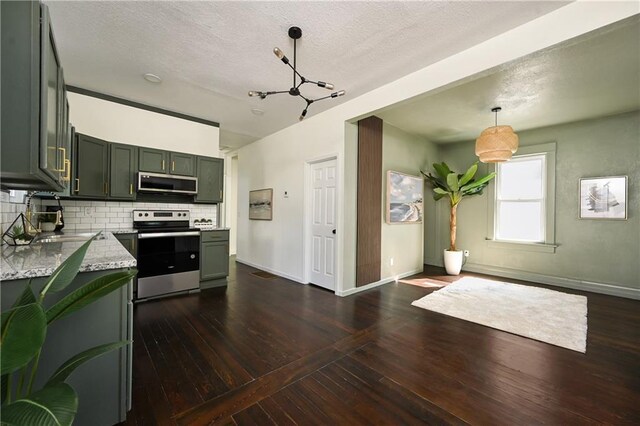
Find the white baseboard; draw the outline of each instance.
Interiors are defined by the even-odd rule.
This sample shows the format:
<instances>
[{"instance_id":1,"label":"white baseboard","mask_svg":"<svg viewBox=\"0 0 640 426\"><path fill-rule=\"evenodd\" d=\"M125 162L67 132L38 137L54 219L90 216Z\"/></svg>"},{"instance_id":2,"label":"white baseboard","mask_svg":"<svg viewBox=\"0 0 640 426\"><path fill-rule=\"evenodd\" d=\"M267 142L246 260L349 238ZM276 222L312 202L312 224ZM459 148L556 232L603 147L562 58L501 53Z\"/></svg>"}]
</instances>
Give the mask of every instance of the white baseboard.
<instances>
[{"instance_id":1,"label":"white baseboard","mask_svg":"<svg viewBox=\"0 0 640 426\"><path fill-rule=\"evenodd\" d=\"M299 283L306 284L302 278L293 276L289 274L270 268L248 261L238 258L236 254L236 262L238 262L252 267L258 269L272 273L272 274L280 276Z\"/></svg>"},{"instance_id":2,"label":"white baseboard","mask_svg":"<svg viewBox=\"0 0 640 426\"><path fill-rule=\"evenodd\" d=\"M532 282L580 290L626 298L640 300L640 289L629 288L611 284L601 283L569 278L553 276L501 267L484 265L471 263L466 263L463 268L463 271L467 271ZM437 264L433 266L443 266Z\"/></svg>"},{"instance_id":3,"label":"white baseboard","mask_svg":"<svg viewBox=\"0 0 640 426\"><path fill-rule=\"evenodd\" d=\"M398 279L400 279L423 272L422 268L403 273L397 276L385 278L377 282L371 283L364 286L354 288L342 291L336 291L335 294L342 297L348 296L354 294L374 288L391 282L394 282Z\"/></svg>"}]
</instances>

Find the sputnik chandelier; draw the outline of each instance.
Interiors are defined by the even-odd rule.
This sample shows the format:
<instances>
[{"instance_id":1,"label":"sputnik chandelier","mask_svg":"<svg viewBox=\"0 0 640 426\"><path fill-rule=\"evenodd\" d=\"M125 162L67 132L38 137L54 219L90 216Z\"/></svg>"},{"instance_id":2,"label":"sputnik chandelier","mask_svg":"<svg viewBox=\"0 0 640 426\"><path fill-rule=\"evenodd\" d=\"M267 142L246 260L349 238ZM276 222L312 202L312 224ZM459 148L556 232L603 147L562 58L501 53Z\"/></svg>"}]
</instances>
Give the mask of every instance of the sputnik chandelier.
<instances>
[{"instance_id":1,"label":"sputnik chandelier","mask_svg":"<svg viewBox=\"0 0 640 426\"><path fill-rule=\"evenodd\" d=\"M345 94L344 90L334 92L329 95L315 99L311 99L301 94L300 87L304 84L310 83L329 90L333 90L335 85L321 81L315 81L307 79L298 72L296 66L296 41L302 37L302 30L298 27L293 26L288 29L288 36L294 40L293 66L290 61L277 46L273 50L274 54L285 64L289 66L293 71L293 84L291 88L287 90L277 91L249 91L248 95L252 97L259 97L263 99L270 95L285 93L295 96L301 97L307 103L299 118L302 121L305 117L309 107L312 103L326 99L339 97Z\"/></svg>"}]
</instances>

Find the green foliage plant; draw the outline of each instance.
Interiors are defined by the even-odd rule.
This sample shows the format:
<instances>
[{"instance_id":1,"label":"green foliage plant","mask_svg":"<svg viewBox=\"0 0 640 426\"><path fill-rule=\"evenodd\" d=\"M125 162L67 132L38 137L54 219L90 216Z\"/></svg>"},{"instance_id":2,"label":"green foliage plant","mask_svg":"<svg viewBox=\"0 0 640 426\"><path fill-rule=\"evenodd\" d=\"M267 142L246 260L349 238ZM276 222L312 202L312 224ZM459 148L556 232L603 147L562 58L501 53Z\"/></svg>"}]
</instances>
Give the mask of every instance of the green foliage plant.
<instances>
[{"instance_id":1,"label":"green foliage plant","mask_svg":"<svg viewBox=\"0 0 640 426\"><path fill-rule=\"evenodd\" d=\"M1 314L0 356L1 393L2 403L0 414L1 425L34 426L60 426L71 425L77 412L78 404L78 396L74 389L65 381L78 366L96 357L129 344L129 340L104 344L84 351L70 358L57 369L41 389L33 389L34 381L37 375L40 357L46 337L48 327L58 320L79 310L127 284L138 272L134 269L107 274L90 281L47 308L44 303L48 294L62 291L74 281L90 244L97 237L97 233L63 262L46 281L41 291L36 296L31 287L31 281L9 310Z\"/></svg>"},{"instance_id":2,"label":"green foliage plant","mask_svg":"<svg viewBox=\"0 0 640 426\"><path fill-rule=\"evenodd\" d=\"M481 177L475 178L478 167L478 162L476 162L463 174L459 174L450 170L449 166L445 162L433 164L435 175L421 171L422 174L432 187L436 201L446 197L450 204L450 242L449 251L457 251L456 246L457 220L457 207L463 198L476 195L481 195L483 191L488 185L491 180L497 175L493 172Z\"/></svg>"}]
</instances>

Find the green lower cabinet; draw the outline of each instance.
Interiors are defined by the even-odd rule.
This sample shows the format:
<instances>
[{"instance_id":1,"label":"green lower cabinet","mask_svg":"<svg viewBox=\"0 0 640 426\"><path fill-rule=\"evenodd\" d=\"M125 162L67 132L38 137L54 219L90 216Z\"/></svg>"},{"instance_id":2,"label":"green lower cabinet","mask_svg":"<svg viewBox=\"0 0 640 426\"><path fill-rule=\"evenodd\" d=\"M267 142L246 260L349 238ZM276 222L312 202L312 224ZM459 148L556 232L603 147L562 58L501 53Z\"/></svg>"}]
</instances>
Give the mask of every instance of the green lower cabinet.
<instances>
[{"instance_id":1,"label":"green lower cabinet","mask_svg":"<svg viewBox=\"0 0 640 426\"><path fill-rule=\"evenodd\" d=\"M226 278L229 273L229 250L228 231L203 231L201 239L200 258L200 274L201 288L204 289L222 285L226 285Z\"/></svg>"},{"instance_id":2,"label":"green lower cabinet","mask_svg":"<svg viewBox=\"0 0 640 426\"><path fill-rule=\"evenodd\" d=\"M89 348L108 343L133 339L133 306L131 302L131 284L128 284L69 316L61 319L49 326L33 389L40 389L48 378L68 359ZM131 344L95 358L79 368L66 380L78 394L79 402L78 411L73 424L77 426L109 426L125 421L132 389L131 374L133 351ZM2 282L2 292L0 299L2 312L7 311L28 285L37 293L43 288L47 277L36 278ZM69 294L96 279L110 273L123 271L127 269L117 269L105 271L79 273L68 287L57 293L50 292L47 296L48 302L56 303ZM45 423L26 418L22 424L31 425Z\"/></svg>"},{"instance_id":3,"label":"green lower cabinet","mask_svg":"<svg viewBox=\"0 0 640 426\"><path fill-rule=\"evenodd\" d=\"M220 158L204 157L197 157L197 164L196 168L198 180L198 192L195 198L195 202L217 203L223 201L224 165L224 160Z\"/></svg>"},{"instance_id":4,"label":"green lower cabinet","mask_svg":"<svg viewBox=\"0 0 640 426\"><path fill-rule=\"evenodd\" d=\"M111 143L110 146L110 161L109 194L110 198L118 199L133 200L136 198L136 194L135 181L137 169L136 165L138 148L134 146Z\"/></svg>"}]
</instances>

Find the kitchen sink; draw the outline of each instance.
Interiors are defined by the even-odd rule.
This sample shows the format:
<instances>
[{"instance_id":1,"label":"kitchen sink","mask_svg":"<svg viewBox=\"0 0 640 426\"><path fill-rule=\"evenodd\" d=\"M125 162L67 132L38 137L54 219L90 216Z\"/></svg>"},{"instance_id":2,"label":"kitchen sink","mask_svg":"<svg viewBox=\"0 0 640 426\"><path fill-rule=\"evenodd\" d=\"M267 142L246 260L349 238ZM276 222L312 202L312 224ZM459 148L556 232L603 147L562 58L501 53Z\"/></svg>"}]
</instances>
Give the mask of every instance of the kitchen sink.
<instances>
[{"instance_id":1,"label":"kitchen sink","mask_svg":"<svg viewBox=\"0 0 640 426\"><path fill-rule=\"evenodd\" d=\"M70 234L63 234L43 235L37 238L33 243L44 243L67 242L80 242L88 240L96 234L88 231L84 233ZM102 240L106 238L102 233L94 240Z\"/></svg>"}]
</instances>

